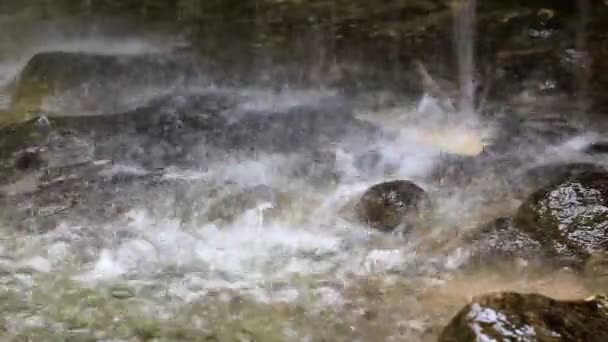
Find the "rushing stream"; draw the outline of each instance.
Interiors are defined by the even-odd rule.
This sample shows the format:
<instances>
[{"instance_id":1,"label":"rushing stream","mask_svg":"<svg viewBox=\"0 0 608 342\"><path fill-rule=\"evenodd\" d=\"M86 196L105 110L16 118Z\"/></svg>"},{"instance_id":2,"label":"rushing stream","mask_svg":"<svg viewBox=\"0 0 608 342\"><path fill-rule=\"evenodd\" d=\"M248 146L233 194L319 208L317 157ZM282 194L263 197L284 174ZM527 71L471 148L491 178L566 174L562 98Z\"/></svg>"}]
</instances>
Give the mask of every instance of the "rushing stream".
<instances>
[{"instance_id":1,"label":"rushing stream","mask_svg":"<svg viewBox=\"0 0 608 342\"><path fill-rule=\"evenodd\" d=\"M512 215L525 198L521 177L528 169L554 163L596 163L604 166L608 159L586 152L602 135L601 127L587 126L558 112L541 113L531 104L512 111L500 102L492 116L475 107L480 103L476 70L476 0L465 0L454 5L454 48L458 68L452 72L459 90L455 93L435 78L432 62L422 59L421 72L440 92L427 88L409 98L382 89L348 93L334 85L309 86L293 85L272 86L217 81L214 63L194 69L179 52L182 37L173 33L138 32L122 37L106 34L95 25L67 29L51 20L31 23L18 45L14 40L18 16L0 16L0 30L6 28L0 62L0 115L11 112L11 103L18 103L15 80L24 76L35 55L46 52L50 67L89 71L89 59L109 66L79 78L65 78L77 86L56 89L40 100L29 125L3 131L30 145L14 147L6 137L0 159L0 282L1 340L32 341L435 341L444 325L474 296L495 291L537 292L560 299L585 298L606 284L585 278L573 269L516 259L487 265L474 263L476 250L463 238L483 224ZM353 215L354 204L371 185L400 178L414 181L433 199L435 214L425 227L405 235L385 233L370 228ZM590 97L587 74L578 76L585 111ZM38 157L7 162L20 153L40 155L45 167L34 168ZM439 174L451 161L465 165L454 174ZM579 27L578 50L586 49L584 25ZM581 21L589 21L588 1L581 1ZM530 111L530 120L513 120L516 111ZM66 63L52 64L56 51L65 52ZM457 111L446 111L443 101L458 102ZM536 96L528 90L512 95L518 99ZM551 94L550 100L569 105L570 100ZM468 161L483 158L468 169Z\"/></svg>"}]
</instances>

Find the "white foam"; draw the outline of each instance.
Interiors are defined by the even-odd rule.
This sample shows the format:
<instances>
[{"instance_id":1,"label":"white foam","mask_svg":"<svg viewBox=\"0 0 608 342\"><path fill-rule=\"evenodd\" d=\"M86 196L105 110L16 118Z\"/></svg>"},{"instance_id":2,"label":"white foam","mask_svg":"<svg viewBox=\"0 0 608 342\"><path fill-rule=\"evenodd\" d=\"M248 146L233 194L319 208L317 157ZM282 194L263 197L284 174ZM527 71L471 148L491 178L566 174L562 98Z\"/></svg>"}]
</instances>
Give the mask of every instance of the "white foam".
<instances>
[{"instance_id":1,"label":"white foam","mask_svg":"<svg viewBox=\"0 0 608 342\"><path fill-rule=\"evenodd\" d=\"M86 273L82 278L84 280L94 280L111 278L115 278L125 273L126 272L120 263L116 262L116 260L112 254L111 250L102 250L97 261L92 270Z\"/></svg>"},{"instance_id":2,"label":"white foam","mask_svg":"<svg viewBox=\"0 0 608 342\"><path fill-rule=\"evenodd\" d=\"M130 223L131 229L141 233L141 237L124 242L114 250L104 250L92 272L99 277L107 276L112 277L130 272L148 272L156 267L180 267L186 265L203 266L212 272L225 274L228 278L255 281L268 279L302 269L306 269L312 272L316 269L322 270L324 266L311 263L305 259L299 260L295 255L299 253L308 253L312 256L334 251L340 240L330 234L321 235L317 232L310 232L304 229L295 229L278 226L259 227L259 216L255 210L246 213L230 227L221 229L211 225L202 227L192 232L183 231L177 222L169 221L159 222L154 218L142 212L133 213L134 220Z\"/></svg>"},{"instance_id":3,"label":"white foam","mask_svg":"<svg viewBox=\"0 0 608 342\"><path fill-rule=\"evenodd\" d=\"M127 239L115 247L102 249L97 260L76 278L89 284L122 279L144 279L164 274L173 269L191 270L180 275L167 285L172 294L186 301L194 300L210 290L235 289L255 296L260 300L289 300L297 297L292 290L282 289L277 293L259 289L260 285L275 282L290 282L296 278L304 276L339 278L341 274L362 274L377 273L400 268L404 265L404 254L399 250L369 250L364 241L357 237L359 231L353 231L355 236L352 240L344 231L315 227L271 224L260 221L261 214L258 208L246 212L230 226L220 228L211 224L187 231L181 228L178 223L171 220L160 220L143 211L135 211L131 213L132 220L127 228L138 233L138 237ZM335 295L325 293L336 301Z\"/></svg>"},{"instance_id":4,"label":"white foam","mask_svg":"<svg viewBox=\"0 0 608 342\"><path fill-rule=\"evenodd\" d=\"M109 177L110 176L121 175L125 174L130 175L143 176L149 174L149 171L141 167L136 165L120 164L115 164L108 168L105 169L100 172L100 175Z\"/></svg>"},{"instance_id":5,"label":"white foam","mask_svg":"<svg viewBox=\"0 0 608 342\"><path fill-rule=\"evenodd\" d=\"M366 270L378 272L379 270L386 271L393 269L400 269L404 262L402 251L393 249L394 250L373 250L369 253L365 259L363 264Z\"/></svg>"},{"instance_id":6,"label":"white foam","mask_svg":"<svg viewBox=\"0 0 608 342\"><path fill-rule=\"evenodd\" d=\"M27 268L35 271L38 272L46 273L51 272L52 268L50 262L46 259L40 256L35 256L30 259L22 261L19 265L22 268Z\"/></svg>"},{"instance_id":7,"label":"white foam","mask_svg":"<svg viewBox=\"0 0 608 342\"><path fill-rule=\"evenodd\" d=\"M318 297L321 301L335 305L342 300L338 290L327 288L323 290L298 288L297 279L321 279L341 283L353 275L363 276L401 271L416 264L419 260L414 243L406 243L397 237L382 236L391 246L370 246L370 241L378 235L341 213L372 184L392 178L413 179L425 176L439 158L441 149L431 143L423 143L417 136L421 131L420 125L397 120L387 135L368 145L345 141L335 145L336 167L341 174L341 184L320 189L312 187L302 180L289 175L297 156L261 153L251 159L232 154L227 158L204 165L205 171L193 169L169 169L162 175L168 180L186 181L195 194L200 189L204 195L194 197L199 211L215 199L211 193L217 189L223 195L238 192L245 188L262 184L293 195L294 201L278 219L264 220L264 212L271 208L272 203L262 202L256 207L240 213L233 222L219 226L202 221L182 226L180 220L151 203L146 204L147 209L134 209L122 217L86 229L69 221L37 240L38 246L53 246L47 252L52 271L62 268L61 260L85 259L84 265L73 275L75 279L91 285L107 282L136 281L154 283L162 282L165 291L171 296L187 302L198 300L213 290L231 290L252 295L262 301L293 301L304 296ZM376 150L380 156L380 163L393 171L389 174L362 171L356 165L358 156L367 150ZM117 164L106 168L103 175L126 174L144 175L149 171L137 166ZM461 259L458 254L442 258L421 261L456 268ZM283 103L276 103L278 107L321 101L323 96L313 93L309 97L293 102L287 94ZM282 101L275 98L262 96L259 102L250 102L255 107ZM290 285L274 289L267 286L274 283ZM458 212L464 204L455 203L454 212ZM290 95L297 99L303 95L297 92Z\"/></svg>"},{"instance_id":8,"label":"white foam","mask_svg":"<svg viewBox=\"0 0 608 342\"><path fill-rule=\"evenodd\" d=\"M204 223L182 227L179 221L161 213L137 209L127 213L127 218L98 229L103 235L110 235L117 231L129 231L132 236L111 245L103 244L96 261L86 266L76 278L89 283L127 279L152 279L181 270L167 281L167 289L172 295L185 301L195 300L211 290L231 289L250 294L261 300L293 300L297 297L293 289L282 289L277 293L264 289L264 284L280 282L288 283L299 277L317 277L342 281L347 274L365 275L399 271L414 264L417 257L412 245L403 244L398 248L370 248L369 240L374 234L358 223L342 218L339 212L371 185L387 178L383 175L360 174L354 164L358 147L337 145L336 167L343 172L343 182L334 188L310 191L306 184L288 176L291 159L289 155L261 154L252 159L243 159L236 156L205 166L210 171L182 170L172 169L163 175L168 179L193 181L193 186L219 186L224 193L262 184L285 191L294 191L300 201L310 195L307 205L313 211L303 220L290 220L291 215L298 216L297 212L284 214L281 220L265 221L263 212L271 207L271 203L261 202L259 206L243 212L231 223L220 226ZM405 127L396 135L383 139L373 146L381 155L381 162L397 166L392 177L409 179L424 176L438 159L440 150L433 146L421 144L411 137L417 132L417 126ZM141 169L118 165L108 172L146 173ZM435 260L431 262L438 263L447 262L448 266L456 268L462 258L452 254L447 261ZM291 208L296 211L304 208ZM200 198L204 205L206 199Z\"/></svg>"}]
</instances>

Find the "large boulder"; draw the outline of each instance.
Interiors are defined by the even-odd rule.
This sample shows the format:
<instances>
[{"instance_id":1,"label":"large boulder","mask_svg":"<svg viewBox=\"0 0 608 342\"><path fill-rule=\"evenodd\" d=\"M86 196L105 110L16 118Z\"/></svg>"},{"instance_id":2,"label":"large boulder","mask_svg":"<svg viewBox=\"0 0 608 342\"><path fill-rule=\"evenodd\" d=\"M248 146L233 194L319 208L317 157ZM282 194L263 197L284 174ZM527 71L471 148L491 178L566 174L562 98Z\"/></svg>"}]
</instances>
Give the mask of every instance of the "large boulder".
<instances>
[{"instance_id":1,"label":"large boulder","mask_svg":"<svg viewBox=\"0 0 608 342\"><path fill-rule=\"evenodd\" d=\"M196 63L190 58L165 54L125 55L108 55L87 53L61 52L43 52L33 56L25 66L18 78L13 97L11 113L26 119L42 111L54 114L71 115L94 114L117 112L128 109L133 103L163 91L187 84L199 74ZM125 95L125 91L132 92L123 97L116 94Z\"/></svg>"},{"instance_id":2,"label":"large boulder","mask_svg":"<svg viewBox=\"0 0 608 342\"><path fill-rule=\"evenodd\" d=\"M486 295L476 298L456 315L443 331L439 339L440 342L509 341L598 341L608 341L608 311L606 300L601 297L594 297L587 300L565 301L560 301L536 294L523 294L506 292Z\"/></svg>"},{"instance_id":3,"label":"large boulder","mask_svg":"<svg viewBox=\"0 0 608 342\"><path fill-rule=\"evenodd\" d=\"M9 125L0 131L0 167L11 167L15 164L24 164L23 156L34 154L51 167L83 162L92 158L104 159L147 166L151 168L162 167L182 161L201 164L203 156L195 149L206 142L225 125L221 113L234 105L235 99L228 94L208 92L199 94L185 93L178 93L157 98L137 107L136 109L111 115L46 117Z\"/></svg>"},{"instance_id":4,"label":"large boulder","mask_svg":"<svg viewBox=\"0 0 608 342\"><path fill-rule=\"evenodd\" d=\"M590 254L606 250L608 238L608 173L603 171L588 171L566 176L567 177L541 188L535 192L523 203L514 217L516 225L536 238L545 246L550 247L551 253L554 257L578 264L584 261Z\"/></svg>"},{"instance_id":5,"label":"large boulder","mask_svg":"<svg viewBox=\"0 0 608 342\"><path fill-rule=\"evenodd\" d=\"M408 230L420 223L423 218L427 215L430 208L430 199L424 190L413 182L405 180L395 180L374 185L367 190L355 206L356 214L361 221L376 229L387 232L393 231L399 227L403 229Z\"/></svg>"},{"instance_id":6,"label":"large boulder","mask_svg":"<svg viewBox=\"0 0 608 342\"><path fill-rule=\"evenodd\" d=\"M224 125L219 113L231 105L231 98L217 94L205 93L201 94L177 94L152 101L147 105L122 114L82 117L45 117L12 124L0 128L0 207L0 218L9 225L21 225L36 231L49 229L65 215L81 216L95 221L114 216L116 210L123 211L133 204L146 205L156 196L162 198L162 203L169 203L171 194L175 188L181 187L181 180L166 179L162 177L167 167L204 166L206 158L222 158L217 156L207 156L198 149L212 132Z\"/></svg>"}]
</instances>

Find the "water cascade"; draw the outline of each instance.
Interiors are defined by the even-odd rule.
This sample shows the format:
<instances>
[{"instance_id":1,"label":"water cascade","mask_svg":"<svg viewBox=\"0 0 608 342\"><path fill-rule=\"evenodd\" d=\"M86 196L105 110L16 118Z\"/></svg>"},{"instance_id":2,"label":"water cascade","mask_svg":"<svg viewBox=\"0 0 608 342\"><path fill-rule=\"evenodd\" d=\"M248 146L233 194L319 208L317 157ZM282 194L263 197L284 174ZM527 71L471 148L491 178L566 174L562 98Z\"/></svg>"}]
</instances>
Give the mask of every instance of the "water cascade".
<instances>
[{"instance_id":1,"label":"water cascade","mask_svg":"<svg viewBox=\"0 0 608 342\"><path fill-rule=\"evenodd\" d=\"M369 1L184 0L174 1L68 1L23 6L0 1L0 236L0 340L71 341L453 341L451 334L476 337L461 342L540 337L553 342L558 333L589 341L588 327L605 327L601 298L588 297L606 288L608 160L599 125L575 126L571 109L577 99L581 114L591 112L598 78L589 67L591 52L602 55L589 42L605 5L589 0L578 0L578 13L563 11L575 7L542 0L512 4L497 0ZM477 96L477 71L487 67L491 91ZM543 294L552 298L505 294L500 291ZM453 56L444 56L446 45L453 44Z\"/></svg>"},{"instance_id":2,"label":"water cascade","mask_svg":"<svg viewBox=\"0 0 608 342\"><path fill-rule=\"evenodd\" d=\"M475 93L476 89L475 68L475 49L476 0L457 0L454 4L454 43L458 68L458 81L460 92L460 96L458 102L458 109L461 113L470 114L475 112Z\"/></svg>"}]
</instances>

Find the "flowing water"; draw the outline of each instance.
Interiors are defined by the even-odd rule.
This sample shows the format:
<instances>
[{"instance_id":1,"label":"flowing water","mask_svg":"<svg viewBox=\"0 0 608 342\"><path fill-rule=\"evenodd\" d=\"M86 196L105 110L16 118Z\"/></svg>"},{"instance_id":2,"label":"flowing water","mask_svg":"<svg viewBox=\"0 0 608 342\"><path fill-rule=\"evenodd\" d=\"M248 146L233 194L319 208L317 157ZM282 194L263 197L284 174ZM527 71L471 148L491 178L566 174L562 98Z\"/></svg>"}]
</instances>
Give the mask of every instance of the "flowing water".
<instances>
[{"instance_id":1,"label":"flowing water","mask_svg":"<svg viewBox=\"0 0 608 342\"><path fill-rule=\"evenodd\" d=\"M461 1L457 1L454 6L455 15L454 22L454 42L456 46L456 57L459 72L458 75L460 91L459 107L459 111L463 113L473 113L475 110L475 92L476 88L475 83L475 48L476 30L475 26L476 22L476 0L465 0Z\"/></svg>"},{"instance_id":2,"label":"flowing water","mask_svg":"<svg viewBox=\"0 0 608 342\"><path fill-rule=\"evenodd\" d=\"M148 192L142 188L117 197L133 204L98 223L75 215L60 216L53 229L36 234L16 228L13 221L0 222L0 332L7 340L18 337L31 341L140 341L151 340L184 341L432 341L448 319L474 295L499 290L537 291L559 298L579 298L593 292L585 280L568 270L552 270L523 265L458 272L469 256L466 246L445 243L480 224L512 212L519 199L495 199L498 185L490 172L466 187L443 188L428 177L447 154L473 157L497 137L496 122L471 116L466 121L442 112L435 99L425 94L417 104L403 103L379 109L363 105L355 105L355 117L382 128L383 134L365 143L348 135L325 146L336 157L332 169L341 176L334 182L321 172L320 182L293 175L298 166L298 152L289 154L267 151L242 156L233 152L186 167L169 165L158 176L170 186ZM369 185L389 179L413 179L438 201L439 218L430 229L406 238L374 232L352 219L348 209ZM0 62L0 80L7 87L34 52L54 50L111 54L137 54L161 51L172 47L146 38L106 38L94 35L84 38L39 39ZM234 113L253 111L285 112L298 106L322 106L342 98L336 89L282 89L222 87L201 83L186 90L207 93L223 91L241 99ZM461 93L459 112L475 113L474 60L475 0L467 0L457 4L455 37ZM266 196L245 208L240 208L229 222L210 222L205 216L216 199L255 188L279 189L285 198L281 200ZM564 143L544 147L529 164L586 159L581 151L593 138L584 134ZM102 167L105 175L144 176L158 171L141 165L124 163ZM38 217L63 212L64 206L38 208ZM375 162L362 166L361 155L372 155ZM206 153L216 153L213 147L199 146ZM115 96L130 96L129 90ZM13 184L16 193L23 184Z\"/></svg>"},{"instance_id":3,"label":"flowing water","mask_svg":"<svg viewBox=\"0 0 608 342\"><path fill-rule=\"evenodd\" d=\"M582 56L582 62L581 60L582 68L578 81L577 87L579 92L578 98L579 108L583 115L586 111L588 106L590 61L589 52L587 45L588 36L587 27L589 21L590 9L589 0L578 0L579 20L576 45L577 49Z\"/></svg>"}]
</instances>

